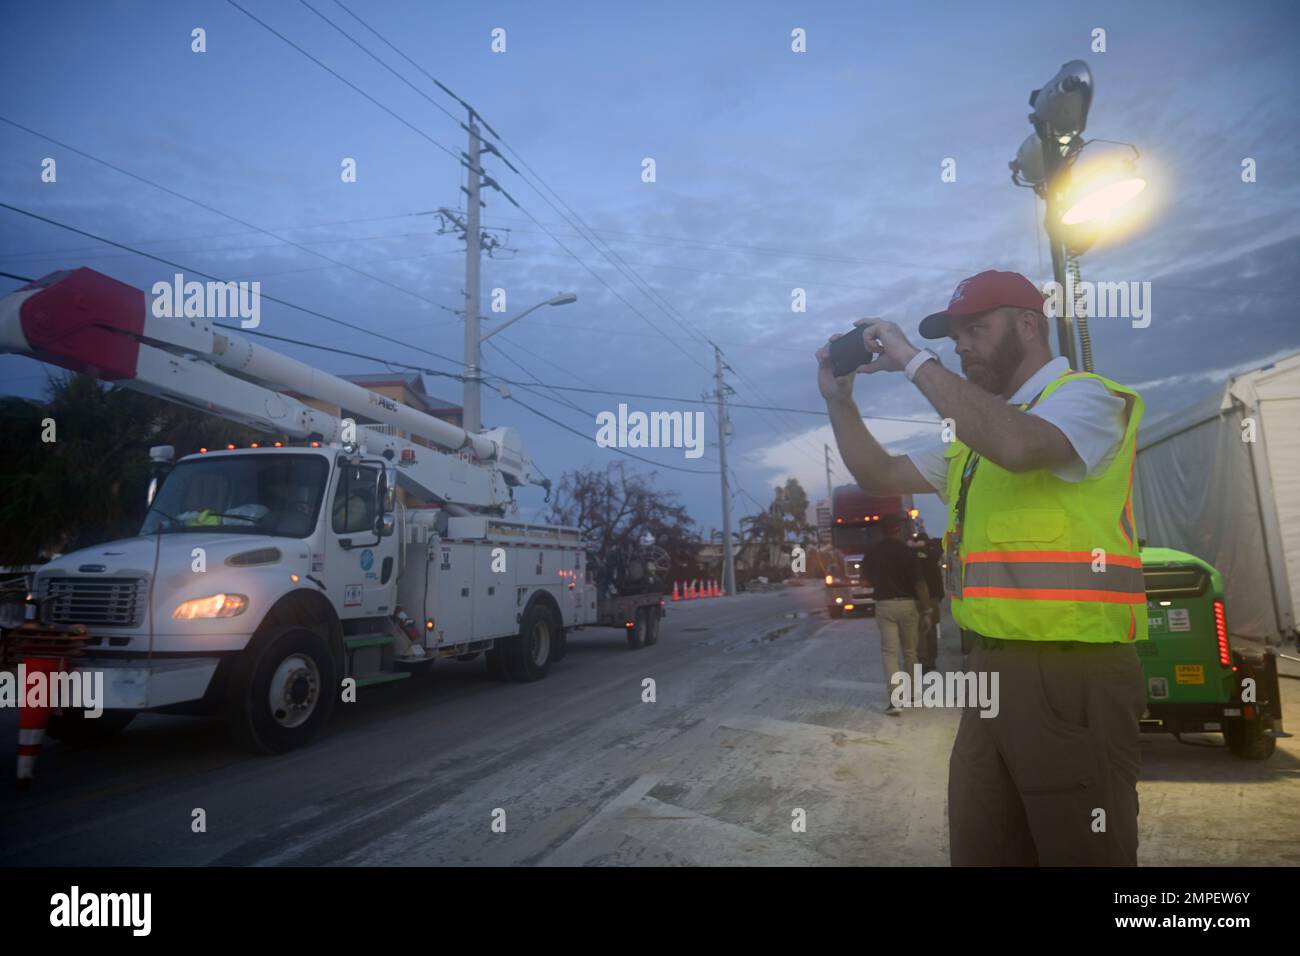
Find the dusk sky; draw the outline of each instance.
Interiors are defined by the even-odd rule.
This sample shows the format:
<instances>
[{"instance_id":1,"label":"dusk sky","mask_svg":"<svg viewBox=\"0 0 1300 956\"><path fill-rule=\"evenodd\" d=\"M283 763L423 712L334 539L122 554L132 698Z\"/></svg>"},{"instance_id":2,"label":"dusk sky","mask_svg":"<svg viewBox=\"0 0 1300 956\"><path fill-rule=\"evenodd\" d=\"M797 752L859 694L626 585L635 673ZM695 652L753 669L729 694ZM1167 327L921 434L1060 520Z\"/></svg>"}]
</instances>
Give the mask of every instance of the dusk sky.
<instances>
[{"instance_id":1,"label":"dusk sky","mask_svg":"<svg viewBox=\"0 0 1300 956\"><path fill-rule=\"evenodd\" d=\"M578 293L577 304L537 311L492 340L485 374L610 393L533 393L511 386L514 397L582 434L575 435L485 388L484 422L518 427L541 472L552 478L621 457L594 444L599 411L703 409L627 393L695 399L713 388L713 341L722 347L737 402L810 412L735 409L730 447L737 517L770 503L773 486L797 476L814 500L825 495L822 443L833 442L816 386L813 351L862 315L895 320L914 340L920 318L943 307L959 279L990 267L1022 272L1039 284L1052 277L1039 202L1010 182L1007 164L1029 131L1027 97L1069 59L1086 59L1097 84L1086 135L1136 144L1148 188L1143 226L1083 256L1083 279L1152 283L1150 327L1104 318L1092 324L1097 371L1143 391L1149 423L1188 407L1230 375L1300 350L1293 281L1300 259L1297 90L1300 10L1294 2L834 3L468 4L343 0L362 20L480 112L519 176L493 155L483 164L524 211L489 189L485 222L505 248L483 262L484 312L494 287L508 291L506 318L562 290ZM438 233L437 207L464 207L461 127L321 19L329 18L459 120L462 109L333 0L237 0L264 28L230 2L6 2L0 62L0 201L223 278L261 280L264 292L409 343L402 347L266 302L260 331L452 373L462 352L463 244ZM84 264L144 289L176 269L0 208L0 270L31 277ZM900 374L860 378L855 394L873 432L898 452L923 439L938 415ZM685 503L703 532L721 525L715 423L706 412L706 454L634 448ZM27 358L0 356L0 387L9 394L40 395L45 367ZM340 374L383 370L372 360L271 343L295 357ZM429 393L459 405L460 383L428 375ZM265 28L270 26L391 111L387 112ZM921 502L931 532L943 528L938 498ZM535 517L542 492L522 492L523 515ZM44 158L57 159L57 183L40 181ZM193 28L206 30L207 53L191 52ZM791 51L792 29L806 30L807 53ZM357 182L341 181L342 159L356 159ZM807 290L807 312L791 311L794 288ZM956 182L941 181L944 159L956 160ZM656 182L642 182L643 159L656 161ZM1241 181L1245 158L1255 160L1257 182ZM595 229L598 243L576 233L566 219ZM505 30L506 52L491 51L495 28ZM959 366L947 342L938 351L950 369ZM1097 28L1105 31L1106 52L1091 50ZM77 151L167 188L150 186ZM850 480L835 456L836 484Z\"/></svg>"}]
</instances>

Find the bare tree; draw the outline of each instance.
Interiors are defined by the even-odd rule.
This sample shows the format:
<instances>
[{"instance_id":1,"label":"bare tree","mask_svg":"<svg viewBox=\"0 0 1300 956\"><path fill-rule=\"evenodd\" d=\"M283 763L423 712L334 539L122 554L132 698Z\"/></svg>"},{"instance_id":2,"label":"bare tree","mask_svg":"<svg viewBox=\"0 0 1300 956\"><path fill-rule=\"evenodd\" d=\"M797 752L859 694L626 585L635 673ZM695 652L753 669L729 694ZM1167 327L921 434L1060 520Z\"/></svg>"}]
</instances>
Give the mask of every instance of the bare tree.
<instances>
[{"instance_id":1,"label":"bare tree","mask_svg":"<svg viewBox=\"0 0 1300 956\"><path fill-rule=\"evenodd\" d=\"M602 470L588 469L565 473L558 484L548 518L550 522L579 527L594 549L603 554L611 554L618 549L636 545L645 533L653 535L657 544L668 551L673 561L674 577L681 580L698 567L698 543L693 540L690 530L694 523L683 506L677 503L675 493L657 490L652 482L656 472L645 474L628 470L622 462L613 462Z\"/></svg>"}]
</instances>

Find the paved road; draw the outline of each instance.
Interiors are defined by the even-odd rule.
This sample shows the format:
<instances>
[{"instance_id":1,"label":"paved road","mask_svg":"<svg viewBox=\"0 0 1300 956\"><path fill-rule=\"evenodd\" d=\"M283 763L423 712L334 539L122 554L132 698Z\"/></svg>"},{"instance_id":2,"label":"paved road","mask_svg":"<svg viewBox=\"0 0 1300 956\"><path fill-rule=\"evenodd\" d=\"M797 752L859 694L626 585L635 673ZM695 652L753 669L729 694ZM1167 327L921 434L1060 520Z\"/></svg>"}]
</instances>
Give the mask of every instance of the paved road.
<instances>
[{"instance_id":1,"label":"paved road","mask_svg":"<svg viewBox=\"0 0 1300 956\"><path fill-rule=\"evenodd\" d=\"M919 710L884 716L877 633L873 619L827 620L819 610L819 588L798 589L671 605L658 646L630 652L620 631L590 630L574 636L568 658L537 685L500 684L488 679L480 663L448 663L426 677L363 690L358 704L340 706L328 734L307 750L275 758L252 758L232 749L215 720L141 717L118 741L89 750L50 742L38 765L37 787L20 798L0 787L0 864L295 864L946 865L946 761L958 718L951 710ZM1300 746L1287 739L1268 763L1247 764L1218 749L1192 748L1164 738L1143 739L1142 863L1300 863L1300 809L1295 798ZM13 767L16 715L0 710L0 767ZM946 640L939 665L958 669L958 651ZM1286 681L1287 711L1300 714L1296 681ZM206 812L206 833L190 829L196 807ZM654 680L655 702L643 702L644 680Z\"/></svg>"}]
</instances>

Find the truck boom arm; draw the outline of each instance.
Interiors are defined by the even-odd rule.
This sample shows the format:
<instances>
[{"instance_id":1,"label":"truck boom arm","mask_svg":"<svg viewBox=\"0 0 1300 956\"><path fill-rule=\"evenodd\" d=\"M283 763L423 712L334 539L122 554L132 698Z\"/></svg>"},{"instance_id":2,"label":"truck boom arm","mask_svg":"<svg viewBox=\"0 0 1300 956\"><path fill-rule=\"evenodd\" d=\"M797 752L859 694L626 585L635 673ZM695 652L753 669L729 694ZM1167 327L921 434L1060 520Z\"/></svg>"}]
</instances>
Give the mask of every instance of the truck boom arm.
<instances>
[{"instance_id":1,"label":"truck boom arm","mask_svg":"<svg viewBox=\"0 0 1300 956\"><path fill-rule=\"evenodd\" d=\"M350 409L430 442L452 454L443 453L382 430L358 426L358 440L370 454L410 451L398 471L400 485L423 499L485 509L510 508L513 499L510 487L536 482L529 459L515 430L503 428L475 434L264 347L202 318L158 318L147 307L144 292L88 268L51 274L0 299L0 351L21 354L276 434L302 440L317 434L325 442L340 441L342 421L295 398L291 392Z\"/></svg>"}]
</instances>

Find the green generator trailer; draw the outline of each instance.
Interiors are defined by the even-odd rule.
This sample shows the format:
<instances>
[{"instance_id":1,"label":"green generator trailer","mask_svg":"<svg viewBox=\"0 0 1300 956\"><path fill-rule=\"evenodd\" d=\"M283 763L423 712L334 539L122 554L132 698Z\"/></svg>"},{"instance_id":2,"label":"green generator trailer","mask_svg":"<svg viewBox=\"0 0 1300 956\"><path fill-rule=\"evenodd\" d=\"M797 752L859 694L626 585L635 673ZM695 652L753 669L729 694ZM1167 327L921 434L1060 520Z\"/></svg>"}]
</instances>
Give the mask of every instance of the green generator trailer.
<instances>
[{"instance_id":1,"label":"green generator trailer","mask_svg":"<svg viewBox=\"0 0 1300 956\"><path fill-rule=\"evenodd\" d=\"M1214 567L1193 555L1166 548L1143 547L1141 554L1147 600L1149 640L1136 644L1146 681L1147 711L1141 722L1143 731L1175 734L1221 732L1231 753L1246 759L1266 759L1274 753L1277 736L1283 736L1276 656L1271 650L1248 651L1240 641L1235 647L1229 635L1222 576Z\"/></svg>"}]
</instances>

